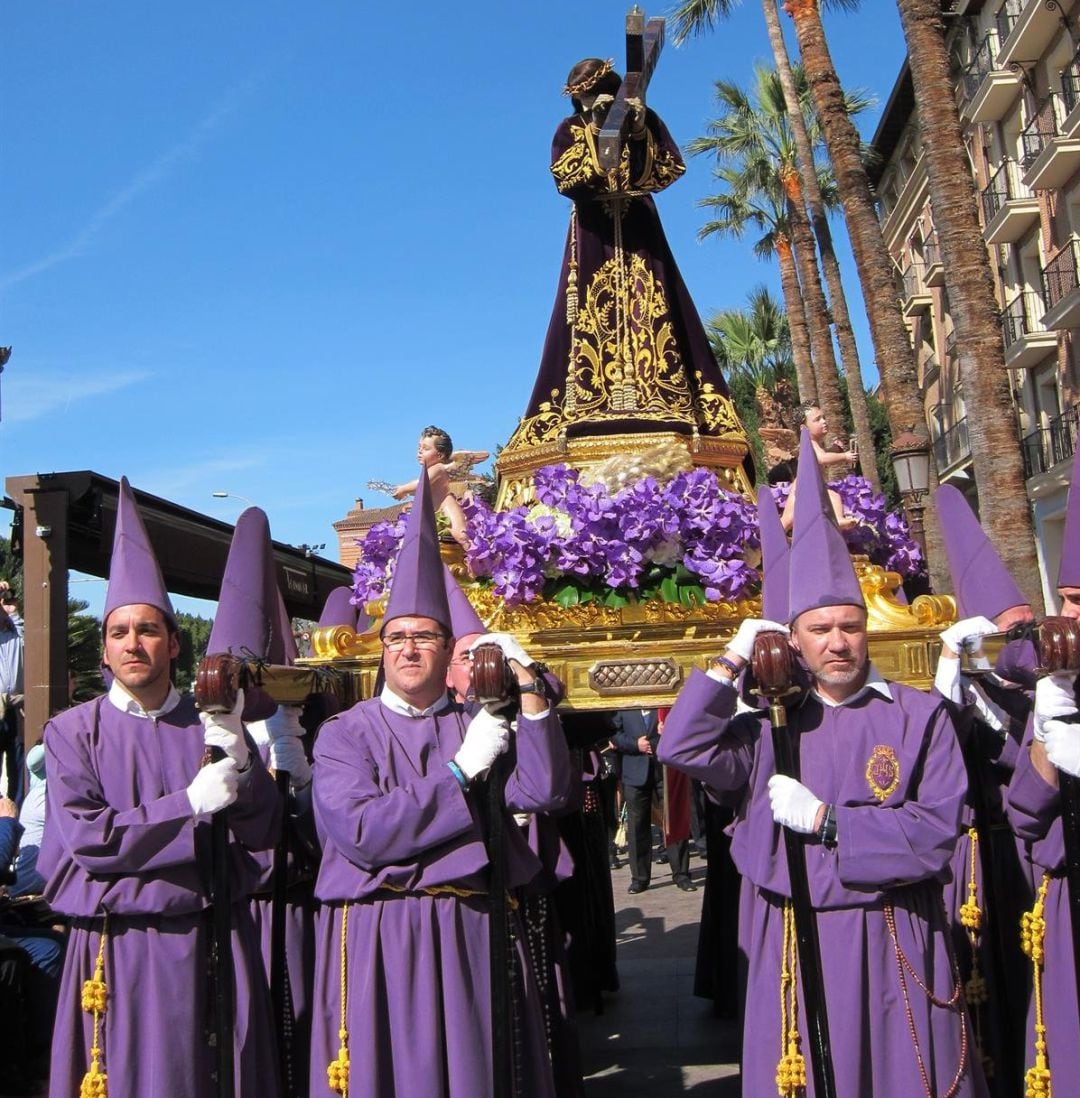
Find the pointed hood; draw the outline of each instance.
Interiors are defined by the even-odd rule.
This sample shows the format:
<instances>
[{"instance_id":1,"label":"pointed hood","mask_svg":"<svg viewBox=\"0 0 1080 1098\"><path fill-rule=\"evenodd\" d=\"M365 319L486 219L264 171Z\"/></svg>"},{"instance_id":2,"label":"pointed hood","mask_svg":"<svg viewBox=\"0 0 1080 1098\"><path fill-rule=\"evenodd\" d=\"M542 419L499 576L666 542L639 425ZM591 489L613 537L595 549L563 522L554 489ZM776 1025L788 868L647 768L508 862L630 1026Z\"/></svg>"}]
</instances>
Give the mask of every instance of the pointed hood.
<instances>
[{"instance_id":1,"label":"pointed hood","mask_svg":"<svg viewBox=\"0 0 1080 1098\"><path fill-rule=\"evenodd\" d=\"M175 613L168 595L161 572L136 504L132 490L126 477L121 477L119 490L115 531L109 571L108 585L102 616L103 625L112 611L121 606L143 604L156 607L175 623Z\"/></svg>"},{"instance_id":2,"label":"pointed hood","mask_svg":"<svg viewBox=\"0 0 1080 1098\"><path fill-rule=\"evenodd\" d=\"M762 558L761 562L762 578L762 618L783 624L788 621L789 585L789 545L786 533L783 529L775 500L770 489L763 487L758 489L758 514Z\"/></svg>"},{"instance_id":3,"label":"pointed hood","mask_svg":"<svg viewBox=\"0 0 1080 1098\"><path fill-rule=\"evenodd\" d=\"M992 619L1011 607L1028 604L1028 600L1018 588L962 493L952 485L941 485L935 493L935 505L937 509L958 608L958 615L961 619L980 615Z\"/></svg>"},{"instance_id":4,"label":"pointed hood","mask_svg":"<svg viewBox=\"0 0 1080 1098\"><path fill-rule=\"evenodd\" d=\"M279 587L275 584L275 591L277 598L277 617L269 657L269 663L293 666L299 654L292 628L292 622Z\"/></svg>"},{"instance_id":5,"label":"pointed hood","mask_svg":"<svg viewBox=\"0 0 1080 1098\"><path fill-rule=\"evenodd\" d=\"M830 606L847 605L866 606L846 543L835 521L833 510L809 434L804 428L802 433L794 510L794 528L789 560L789 621L793 621L805 611Z\"/></svg>"},{"instance_id":6,"label":"pointed hood","mask_svg":"<svg viewBox=\"0 0 1080 1098\"><path fill-rule=\"evenodd\" d=\"M450 612L452 634L456 640L471 635L488 633L487 629L473 607L464 591L445 564L443 564L444 580Z\"/></svg>"},{"instance_id":7,"label":"pointed hood","mask_svg":"<svg viewBox=\"0 0 1080 1098\"><path fill-rule=\"evenodd\" d=\"M276 586L269 526L266 514L256 506L244 511L237 520L222 580L217 610L207 646L207 654L230 653L236 657L284 663L285 648L280 634L279 609L279 593ZM256 688L245 689L244 720L251 721L266 719L275 711L276 705L264 692Z\"/></svg>"},{"instance_id":8,"label":"pointed hood","mask_svg":"<svg viewBox=\"0 0 1080 1098\"><path fill-rule=\"evenodd\" d=\"M384 626L397 617L428 617L440 623L449 631L451 622L433 509L426 467L421 467L414 503L408 517L405 534L396 564L384 619Z\"/></svg>"},{"instance_id":9,"label":"pointed hood","mask_svg":"<svg viewBox=\"0 0 1080 1098\"><path fill-rule=\"evenodd\" d=\"M353 588L343 585L333 589L327 598L318 621L318 628L332 628L338 626L347 626L356 629L358 607L352 603Z\"/></svg>"},{"instance_id":10,"label":"pointed hood","mask_svg":"<svg viewBox=\"0 0 1080 1098\"><path fill-rule=\"evenodd\" d=\"M1077 488L1075 477L1078 467L1074 459L1064 525L1060 564L1057 583L1058 587L1080 587L1080 488Z\"/></svg>"}]
</instances>

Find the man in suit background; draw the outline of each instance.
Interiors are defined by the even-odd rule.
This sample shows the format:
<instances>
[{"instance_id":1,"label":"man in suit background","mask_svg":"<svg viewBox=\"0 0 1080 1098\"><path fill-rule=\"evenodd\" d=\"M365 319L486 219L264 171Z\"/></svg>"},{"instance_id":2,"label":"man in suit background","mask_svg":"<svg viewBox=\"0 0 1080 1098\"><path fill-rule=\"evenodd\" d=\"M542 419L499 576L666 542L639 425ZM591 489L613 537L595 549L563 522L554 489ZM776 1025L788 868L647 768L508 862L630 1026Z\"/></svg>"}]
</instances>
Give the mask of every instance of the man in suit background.
<instances>
[{"instance_id":1,"label":"man in suit background","mask_svg":"<svg viewBox=\"0 0 1080 1098\"><path fill-rule=\"evenodd\" d=\"M663 768L656 758L656 748L661 734L657 711L646 709L628 709L617 712L614 717L616 731L611 740L619 754L624 799L627 811L628 853L632 879L628 891L633 895L648 889L651 877L651 810L654 794L662 790ZM683 891L696 891L689 874L689 844L687 838L667 845L666 854L675 884Z\"/></svg>"}]
</instances>

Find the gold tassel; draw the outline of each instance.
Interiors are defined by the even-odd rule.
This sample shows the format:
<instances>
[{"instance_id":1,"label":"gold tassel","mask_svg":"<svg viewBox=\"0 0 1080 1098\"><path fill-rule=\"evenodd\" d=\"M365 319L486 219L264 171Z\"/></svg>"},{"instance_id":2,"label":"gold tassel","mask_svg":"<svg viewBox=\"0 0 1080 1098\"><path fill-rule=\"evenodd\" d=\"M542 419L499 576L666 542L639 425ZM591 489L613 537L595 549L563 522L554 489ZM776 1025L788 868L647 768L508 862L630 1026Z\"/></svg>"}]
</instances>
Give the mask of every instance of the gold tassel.
<instances>
[{"instance_id":1,"label":"gold tassel","mask_svg":"<svg viewBox=\"0 0 1080 1098\"><path fill-rule=\"evenodd\" d=\"M348 1043L349 1038L347 1024L347 931L348 903L343 906L342 915L340 977L341 1011L341 1023L339 1031L339 1043L338 1057L327 1066L328 1085L330 1089L346 1098L348 1097L350 1065Z\"/></svg>"},{"instance_id":2,"label":"gold tassel","mask_svg":"<svg viewBox=\"0 0 1080 1098\"><path fill-rule=\"evenodd\" d=\"M108 993L104 975L104 962L108 917L106 912L103 919L93 978L83 982L81 997L81 1010L93 1015L93 1029L91 1046L89 1051L90 1065L80 1084L79 1098L108 1098L107 1075L103 1068L103 1053L100 1042L101 1036L101 1019L106 1010Z\"/></svg>"},{"instance_id":3,"label":"gold tassel","mask_svg":"<svg viewBox=\"0 0 1080 1098\"><path fill-rule=\"evenodd\" d=\"M1052 1081L1048 1061L1042 994L1042 969L1045 961L1044 944L1046 926L1045 917L1045 902L1051 877L1045 871L1031 912L1023 912L1021 923L1021 947L1025 955L1031 959L1033 966L1033 988L1035 1003L1035 1064L1025 1072L1025 1098L1050 1098Z\"/></svg>"},{"instance_id":4,"label":"gold tassel","mask_svg":"<svg viewBox=\"0 0 1080 1098\"><path fill-rule=\"evenodd\" d=\"M566 297L566 316L568 326L572 327L576 324L579 313L578 282L578 268L576 230L576 211L572 209L570 221L568 256L568 275Z\"/></svg>"},{"instance_id":5,"label":"gold tassel","mask_svg":"<svg viewBox=\"0 0 1080 1098\"><path fill-rule=\"evenodd\" d=\"M777 1066L776 1079L777 1090L780 1098L796 1098L797 1092L807 1086L806 1060L801 1051L801 1039L797 1024L797 949L794 928L794 915L790 900L785 900L783 908L783 936L781 976L781 1056Z\"/></svg>"}]
</instances>

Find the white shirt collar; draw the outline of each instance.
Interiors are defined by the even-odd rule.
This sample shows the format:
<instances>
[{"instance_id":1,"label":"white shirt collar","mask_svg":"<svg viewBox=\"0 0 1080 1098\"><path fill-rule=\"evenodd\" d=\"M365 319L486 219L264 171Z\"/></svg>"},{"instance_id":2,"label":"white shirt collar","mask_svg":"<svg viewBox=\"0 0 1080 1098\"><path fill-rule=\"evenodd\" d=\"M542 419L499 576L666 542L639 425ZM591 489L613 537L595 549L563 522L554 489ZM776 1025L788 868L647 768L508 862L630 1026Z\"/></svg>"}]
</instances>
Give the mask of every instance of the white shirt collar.
<instances>
[{"instance_id":1,"label":"white shirt collar","mask_svg":"<svg viewBox=\"0 0 1080 1098\"><path fill-rule=\"evenodd\" d=\"M834 701L820 694L815 688L810 692L824 705L831 708L837 708L851 705L872 690L891 702L893 698L889 684L880 674L875 666L871 663L866 681L858 691L842 701Z\"/></svg>"},{"instance_id":2,"label":"white shirt collar","mask_svg":"<svg viewBox=\"0 0 1080 1098\"><path fill-rule=\"evenodd\" d=\"M413 706L391 690L388 686L384 685L380 695L381 702L394 712L416 718L429 716L446 708L450 705L450 698L445 692L429 707L422 709Z\"/></svg>"},{"instance_id":3,"label":"white shirt collar","mask_svg":"<svg viewBox=\"0 0 1080 1098\"><path fill-rule=\"evenodd\" d=\"M141 705L118 681L114 679L107 696L110 703L120 711L136 717L147 719L157 719L171 712L180 702L181 698L174 686L170 685L170 690L161 707L155 710L144 710Z\"/></svg>"}]
</instances>

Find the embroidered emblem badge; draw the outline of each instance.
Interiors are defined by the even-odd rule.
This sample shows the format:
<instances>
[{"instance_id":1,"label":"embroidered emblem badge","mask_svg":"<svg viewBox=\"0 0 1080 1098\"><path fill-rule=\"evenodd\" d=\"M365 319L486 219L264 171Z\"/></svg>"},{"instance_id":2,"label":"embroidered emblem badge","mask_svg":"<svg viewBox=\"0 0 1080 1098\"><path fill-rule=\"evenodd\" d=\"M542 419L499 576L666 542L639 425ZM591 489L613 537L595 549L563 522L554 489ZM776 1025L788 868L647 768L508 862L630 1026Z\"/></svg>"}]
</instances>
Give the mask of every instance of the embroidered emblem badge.
<instances>
[{"instance_id":1,"label":"embroidered emblem badge","mask_svg":"<svg viewBox=\"0 0 1080 1098\"><path fill-rule=\"evenodd\" d=\"M887 745L876 745L867 763L865 774L871 793L879 802L883 802L898 787L900 780L900 769L899 760L894 750Z\"/></svg>"}]
</instances>

